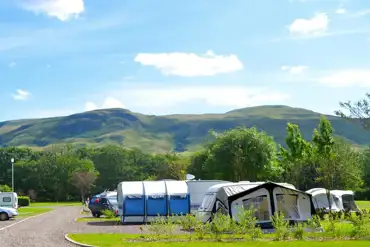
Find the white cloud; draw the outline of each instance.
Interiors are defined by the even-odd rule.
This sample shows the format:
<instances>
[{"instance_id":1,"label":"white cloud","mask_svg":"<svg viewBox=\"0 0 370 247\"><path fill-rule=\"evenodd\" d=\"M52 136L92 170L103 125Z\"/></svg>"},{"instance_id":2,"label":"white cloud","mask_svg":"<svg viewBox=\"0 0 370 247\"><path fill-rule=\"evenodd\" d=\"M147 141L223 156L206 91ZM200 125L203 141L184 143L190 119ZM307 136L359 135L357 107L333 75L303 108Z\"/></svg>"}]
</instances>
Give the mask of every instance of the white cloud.
<instances>
[{"instance_id":1,"label":"white cloud","mask_svg":"<svg viewBox=\"0 0 370 247\"><path fill-rule=\"evenodd\" d=\"M336 10L336 13L339 14L345 14L347 12L346 9L342 8L340 8Z\"/></svg>"},{"instance_id":2,"label":"white cloud","mask_svg":"<svg viewBox=\"0 0 370 247\"><path fill-rule=\"evenodd\" d=\"M161 113L171 111L171 106L191 104L194 102L205 102L207 105L215 107L221 107L238 108L257 105L273 103L280 103L290 97L287 94L265 88L257 88L238 85L212 85L208 86L178 86L164 87L160 86L156 87L149 87L126 89L119 93L131 107L137 107L159 111L161 111Z\"/></svg>"},{"instance_id":3,"label":"white cloud","mask_svg":"<svg viewBox=\"0 0 370 247\"><path fill-rule=\"evenodd\" d=\"M113 97L107 97L101 106L99 106L95 103L90 101L86 102L84 108L86 111L90 111L100 109L117 108L126 108L124 104L120 101L117 99Z\"/></svg>"},{"instance_id":4,"label":"white cloud","mask_svg":"<svg viewBox=\"0 0 370 247\"><path fill-rule=\"evenodd\" d=\"M140 53L135 57L134 61L140 63L145 66L152 66L161 71L165 75L174 75L186 77L205 76L210 76L222 73L229 73L244 69L243 68L243 64L236 55L217 55L211 51L209 51L203 55L199 55L192 53L183 53L179 52L169 53Z\"/></svg>"},{"instance_id":5,"label":"white cloud","mask_svg":"<svg viewBox=\"0 0 370 247\"><path fill-rule=\"evenodd\" d=\"M319 83L325 84L332 87L349 87L353 86L364 87L370 87L370 69L346 69L348 70L344 70L333 72L332 72L319 78Z\"/></svg>"},{"instance_id":6,"label":"white cloud","mask_svg":"<svg viewBox=\"0 0 370 247\"><path fill-rule=\"evenodd\" d=\"M16 100L26 100L31 96L30 92L29 92L25 90L18 89L17 91L16 89L16 94L12 94L13 99Z\"/></svg>"},{"instance_id":7,"label":"white cloud","mask_svg":"<svg viewBox=\"0 0 370 247\"><path fill-rule=\"evenodd\" d=\"M83 0L23 0L21 6L27 10L32 11L36 13L43 13L49 16L57 18L62 21L66 21L72 18L77 18L80 14L84 12L84 4Z\"/></svg>"},{"instance_id":8,"label":"white cloud","mask_svg":"<svg viewBox=\"0 0 370 247\"><path fill-rule=\"evenodd\" d=\"M304 72L306 69L307 71L308 66L288 66L284 65L286 66L281 66L281 70L283 71L287 71L292 74L300 74Z\"/></svg>"},{"instance_id":9,"label":"white cloud","mask_svg":"<svg viewBox=\"0 0 370 247\"><path fill-rule=\"evenodd\" d=\"M7 65L11 68L12 68L16 66L16 62L12 61L14 62L11 62Z\"/></svg>"},{"instance_id":10,"label":"white cloud","mask_svg":"<svg viewBox=\"0 0 370 247\"><path fill-rule=\"evenodd\" d=\"M304 18L295 19L288 27L291 34L297 35L310 36L319 36L325 33L328 29L329 19L326 13L317 13L310 19L302 19Z\"/></svg>"},{"instance_id":11,"label":"white cloud","mask_svg":"<svg viewBox=\"0 0 370 247\"><path fill-rule=\"evenodd\" d=\"M361 10L353 14L353 17L358 18L365 16L370 14L370 9L365 9Z\"/></svg>"}]
</instances>

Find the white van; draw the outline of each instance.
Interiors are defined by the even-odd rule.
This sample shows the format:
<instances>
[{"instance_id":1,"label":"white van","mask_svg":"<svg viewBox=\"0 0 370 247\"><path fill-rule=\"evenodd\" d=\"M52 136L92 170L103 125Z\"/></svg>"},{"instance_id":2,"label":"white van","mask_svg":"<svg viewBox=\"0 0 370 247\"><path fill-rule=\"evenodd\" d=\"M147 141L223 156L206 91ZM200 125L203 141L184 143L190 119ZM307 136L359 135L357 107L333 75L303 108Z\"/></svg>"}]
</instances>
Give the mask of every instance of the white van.
<instances>
[{"instance_id":1,"label":"white van","mask_svg":"<svg viewBox=\"0 0 370 247\"><path fill-rule=\"evenodd\" d=\"M13 192L0 192L0 207L4 207L13 208L17 209L18 207L18 198L17 193Z\"/></svg>"}]
</instances>

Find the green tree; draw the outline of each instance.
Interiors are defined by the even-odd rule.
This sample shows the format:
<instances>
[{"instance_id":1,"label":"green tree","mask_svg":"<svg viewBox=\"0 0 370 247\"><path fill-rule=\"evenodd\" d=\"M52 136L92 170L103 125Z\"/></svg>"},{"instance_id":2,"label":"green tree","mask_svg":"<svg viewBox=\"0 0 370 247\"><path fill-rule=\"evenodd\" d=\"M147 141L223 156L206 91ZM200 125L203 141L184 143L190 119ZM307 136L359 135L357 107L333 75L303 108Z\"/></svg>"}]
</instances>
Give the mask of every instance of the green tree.
<instances>
[{"instance_id":1,"label":"green tree","mask_svg":"<svg viewBox=\"0 0 370 247\"><path fill-rule=\"evenodd\" d=\"M187 158L181 156L175 153L168 153L164 155L161 154L154 157L158 162L157 165L157 174L155 177L157 179L167 179L184 180L186 175L186 173L188 166L188 162ZM152 176L151 176L152 180L154 177Z\"/></svg>"},{"instance_id":2,"label":"green tree","mask_svg":"<svg viewBox=\"0 0 370 247\"><path fill-rule=\"evenodd\" d=\"M335 111L336 115L349 120L356 122L360 122L365 129L370 129L370 121L369 123L370 115L370 94L368 93L367 93L365 98L361 100L354 102L349 101L345 102L340 102L340 107L344 110L339 110Z\"/></svg>"},{"instance_id":3,"label":"green tree","mask_svg":"<svg viewBox=\"0 0 370 247\"><path fill-rule=\"evenodd\" d=\"M239 127L227 131L221 134L217 134L215 141L211 144L206 146L208 149L208 156L203 165L203 171L207 178L222 179L231 181L250 180L252 181L263 180L274 175L279 172L276 160L276 144L270 136L263 132L259 132L256 128L249 128Z\"/></svg>"},{"instance_id":4,"label":"green tree","mask_svg":"<svg viewBox=\"0 0 370 247\"><path fill-rule=\"evenodd\" d=\"M307 185L310 184L305 178L315 176L313 167L314 163L312 161L313 149L311 144L302 137L298 124L287 123L287 133L286 142L288 149L286 149L280 146L280 154L281 158L280 160L281 166L284 170L283 175L285 181L293 183L298 188L302 188L307 189Z\"/></svg>"}]
</instances>

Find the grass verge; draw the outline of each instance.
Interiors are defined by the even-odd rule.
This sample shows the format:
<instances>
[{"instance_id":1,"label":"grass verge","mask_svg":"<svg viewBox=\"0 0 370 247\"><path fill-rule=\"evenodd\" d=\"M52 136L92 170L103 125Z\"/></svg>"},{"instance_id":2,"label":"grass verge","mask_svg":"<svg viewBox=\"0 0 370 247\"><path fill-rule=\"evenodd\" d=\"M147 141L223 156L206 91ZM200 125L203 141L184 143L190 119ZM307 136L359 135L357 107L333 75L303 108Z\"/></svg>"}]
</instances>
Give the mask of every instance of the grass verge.
<instances>
[{"instance_id":1,"label":"grass verge","mask_svg":"<svg viewBox=\"0 0 370 247\"><path fill-rule=\"evenodd\" d=\"M364 209L370 209L370 201L356 201L356 205L357 204L359 208Z\"/></svg>"},{"instance_id":2,"label":"grass verge","mask_svg":"<svg viewBox=\"0 0 370 247\"><path fill-rule=\"evenodd\" d=\"M47 207L64 206L82 206L82 203L80 202L34 202L29 206L36 207Z\"/></svg>"},{"instance_id":3,"label":"grass verge","mask_svg":"<svg viewBox=\"0 0 370 247\"><path fill-rule=\"evenodd\" d=\"M103 247L117 247L126 246L139 247L143 246L160 247L222 247L258 247L262 246L275 247L344 247L348 246L359 247L365 247L369 246L369 241L287 241L282 242L272 241L239 242L213 242L209 241L175 242L129 242L128 239L139 238L141 237L139 235L119 234L68 234L68 237L75 241L86 244Z\"/></svg>"},{"instance_id":4,"label":"grass verge","mask_svg":"<svg viewBox=\"0 0 370 247\"><path fill-rule=\"evenodd\" d=\"M116 222L120 222L120 219L118 218L109 218L103 217L99 218L89 217L81 217L76 220L76 222L95 222L99 221L99 222L103 221Z\"/></svg>"},{"instance_id":5,"label":"grass verge","mask_svg":"<svg viewBox=\"0 0 370 247\"><path fill-rule=\"evenodd\" d=\"M48 212L54 209L49 208L45 208L27 207L23 207L18 209L19 216L17 217L29 217L37 215Z\"/></svg>"}]
</instances>

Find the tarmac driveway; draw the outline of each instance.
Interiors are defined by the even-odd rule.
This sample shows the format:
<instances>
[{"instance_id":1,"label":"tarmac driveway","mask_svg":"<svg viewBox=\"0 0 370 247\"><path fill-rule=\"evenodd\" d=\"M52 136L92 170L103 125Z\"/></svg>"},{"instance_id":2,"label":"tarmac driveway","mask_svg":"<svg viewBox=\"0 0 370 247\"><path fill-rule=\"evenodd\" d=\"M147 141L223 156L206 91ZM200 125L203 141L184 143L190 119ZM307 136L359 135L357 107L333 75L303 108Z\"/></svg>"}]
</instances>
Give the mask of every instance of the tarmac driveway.
<instances>
[{"instance_id":1,"label":"tarmac driveway","mask_svg":"<svg viewBox=\"0 0 370 247\"><path fill-rule=\"evenodd\" d=\"M76 246L69 243L64 239L65 233L140 233L140 226L134 225L116 225L112 222L75 222L75 219L84 216L80 214L81 207L77 206L69 206L65 207L59 207L52 211L45 214L25 219L19 219L2 222L0 222L0 247L17 247L21 246L34 247L65 247Z\"/></svg>"}]
</instances>

